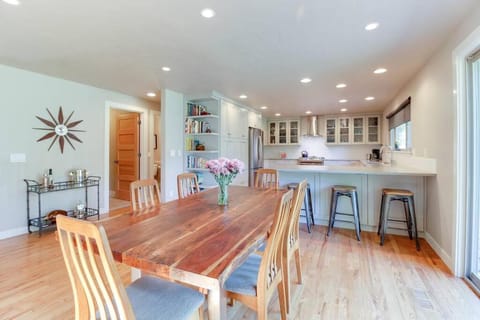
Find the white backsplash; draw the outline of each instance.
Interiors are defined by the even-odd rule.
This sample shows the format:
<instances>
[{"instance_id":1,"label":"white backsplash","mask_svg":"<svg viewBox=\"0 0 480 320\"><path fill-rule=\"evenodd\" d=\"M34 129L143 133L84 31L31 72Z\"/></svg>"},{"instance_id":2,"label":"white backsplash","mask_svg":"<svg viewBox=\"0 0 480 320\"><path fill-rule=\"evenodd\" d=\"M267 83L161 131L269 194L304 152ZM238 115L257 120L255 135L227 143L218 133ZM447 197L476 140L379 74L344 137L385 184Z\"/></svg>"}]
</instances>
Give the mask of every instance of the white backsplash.
<instances>
[{"instance_id":1,"label":"white backsplash","mask_svg":"<svg viewBox=\"0 0 480 320\"><path fill-rule=\"evenodd\" d=\"M310 156L324 157L331 160L355 160L366 159L366 154L371 152L372 149L381 147L381 145L368 145L364 144L358 145L325 145L325 137L300 137L300 145L286 146L274 146L264 145L264 159L280 159L282 152L286 153L286 159L298 159L301 155L301 151L306 150Z\"/></svg>"}]
</instances>

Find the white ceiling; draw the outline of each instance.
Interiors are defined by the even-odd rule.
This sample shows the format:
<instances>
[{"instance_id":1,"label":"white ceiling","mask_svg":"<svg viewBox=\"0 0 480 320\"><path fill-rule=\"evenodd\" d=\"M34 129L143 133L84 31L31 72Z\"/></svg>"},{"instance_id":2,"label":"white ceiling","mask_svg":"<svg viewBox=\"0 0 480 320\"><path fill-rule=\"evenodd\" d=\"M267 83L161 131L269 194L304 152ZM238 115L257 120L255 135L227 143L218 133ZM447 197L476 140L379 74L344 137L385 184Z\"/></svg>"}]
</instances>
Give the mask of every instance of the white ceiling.
<instances>
[{"instance_id":1,"label":"white ceiling","mask_svg":"<svg viewBox=\"0 0 480 320\"><path fill-rule=\"evenodd\" d=\"M244 93L249 97L241 102L258 109L262 104L270 107L264 114L270 116L277 111L285 116L300 115L311 109L315 114L338 113L342 106L353 112L381 111L401 88L429 58L474 6L479 6L478 0L271 0L140 0L82 0L20 0L22 5L12 6L0 1L0 63L51 75L144 98L146 92L167 88L193 95L216 90L233 99ZM200 16L200 10L206 7L214 8L216 16L208 20ZM364 30L366 23L377 21L381 26L371 33ZM379 66L389 69L384 75L373 75L372 71ZM299 81L303 76L314 79L309 85L302 85ZM348 88L336 89L335 85L340 82L347 82ZM375 100L369 103L363 99L367 96L376 96ZM166 73L160 69L168 65L172 70ZM345 104L339 104L338 100L344 98L350 100Z\"/></svg>"}]
</instances>

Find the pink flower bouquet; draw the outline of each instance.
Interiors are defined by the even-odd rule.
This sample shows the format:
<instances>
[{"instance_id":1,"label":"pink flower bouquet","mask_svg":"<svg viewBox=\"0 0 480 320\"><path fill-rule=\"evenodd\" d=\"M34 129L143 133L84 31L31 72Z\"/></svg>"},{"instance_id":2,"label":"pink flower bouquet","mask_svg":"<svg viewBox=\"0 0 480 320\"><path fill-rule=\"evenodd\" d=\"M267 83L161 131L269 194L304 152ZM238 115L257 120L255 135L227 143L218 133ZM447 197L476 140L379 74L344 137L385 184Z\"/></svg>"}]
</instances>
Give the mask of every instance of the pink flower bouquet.
<instances>
[{"instance_id":1,"label":"pink flower bouquet","mask_svg":"<svg viewBox=\"0 0 480 320\"><path fill-rule=\"evenodd\" d=\"M243 172L244 166L243 162L237 159L218 158L218 159L210 160L206 162L206 166L213 175L219 186L218 205L226 205L228 202L228 186L233 180L237 174Z\"/></svg>"}]
</instances>

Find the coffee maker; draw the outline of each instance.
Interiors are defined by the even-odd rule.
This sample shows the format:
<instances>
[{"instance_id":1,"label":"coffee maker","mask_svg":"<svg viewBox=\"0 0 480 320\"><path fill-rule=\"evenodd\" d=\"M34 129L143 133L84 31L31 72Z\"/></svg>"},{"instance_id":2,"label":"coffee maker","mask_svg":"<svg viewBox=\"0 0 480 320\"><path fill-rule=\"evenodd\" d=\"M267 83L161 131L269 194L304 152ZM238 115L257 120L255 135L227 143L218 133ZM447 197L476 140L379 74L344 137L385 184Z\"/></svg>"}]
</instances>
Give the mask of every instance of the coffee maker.
<instances>
[{"instance_id":1,"label":"coffee maker","mask_svg":"<svg viewBox=\"0 0 480 320\"><path fill-rule=\"evenodd\" d=\"M379 161L380 159L380 149L372 149L372 158L371 160L375 161Z\"/></svg>"}]
</instances>

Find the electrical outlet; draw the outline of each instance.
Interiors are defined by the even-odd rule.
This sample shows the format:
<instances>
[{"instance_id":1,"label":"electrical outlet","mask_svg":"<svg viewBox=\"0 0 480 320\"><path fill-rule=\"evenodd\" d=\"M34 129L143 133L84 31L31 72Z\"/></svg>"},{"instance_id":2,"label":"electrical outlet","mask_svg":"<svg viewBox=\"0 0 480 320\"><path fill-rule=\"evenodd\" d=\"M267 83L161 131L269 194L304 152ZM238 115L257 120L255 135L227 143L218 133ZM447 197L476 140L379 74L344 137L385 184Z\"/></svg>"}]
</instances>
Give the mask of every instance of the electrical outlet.
<instances>
[{"instance_id":1,"label":"electrical outlet","mask_svg":"<svg viewBox=\"0 0 480 320\"><path fill-rule=\"evenodd\" d=\"M10 154L10 162L13 163L25 163L26 161L26 154L22 153L12 153L14 154Z\"/></svg>"}]
</instances>

